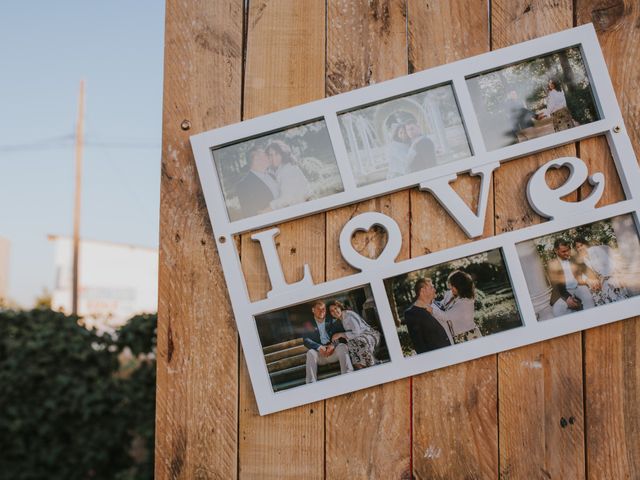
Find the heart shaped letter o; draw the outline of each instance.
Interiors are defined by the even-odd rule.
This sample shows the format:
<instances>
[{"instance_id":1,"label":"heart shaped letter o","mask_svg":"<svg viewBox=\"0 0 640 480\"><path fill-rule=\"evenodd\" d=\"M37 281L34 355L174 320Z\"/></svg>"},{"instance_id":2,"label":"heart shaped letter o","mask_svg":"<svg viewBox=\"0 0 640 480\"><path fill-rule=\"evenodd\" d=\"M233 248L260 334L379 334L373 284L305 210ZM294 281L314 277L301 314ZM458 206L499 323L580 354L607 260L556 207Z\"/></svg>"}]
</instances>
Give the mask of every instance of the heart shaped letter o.
<instances>
[{"instance_id":1,"label":"heart shaped letter o","mask_svg":"<svg viewBox=\"0 0 640 480\"><path fill-rule=\"evenodd\" d=\"M366 212L356 216L344 225L340 235L340 248L343 258L352 266L362 271L388 264L393 264L400 251L402 243L402 236L401 231L397 223L390 217L381 213L375 212ZM362 255L354 249L351 240L354 233L361 230L366 232L372 227L377 225L384 228L387 232L388 240L384 248L378 257L374 259L369 258Z\"/></svg>"}]
</instances>

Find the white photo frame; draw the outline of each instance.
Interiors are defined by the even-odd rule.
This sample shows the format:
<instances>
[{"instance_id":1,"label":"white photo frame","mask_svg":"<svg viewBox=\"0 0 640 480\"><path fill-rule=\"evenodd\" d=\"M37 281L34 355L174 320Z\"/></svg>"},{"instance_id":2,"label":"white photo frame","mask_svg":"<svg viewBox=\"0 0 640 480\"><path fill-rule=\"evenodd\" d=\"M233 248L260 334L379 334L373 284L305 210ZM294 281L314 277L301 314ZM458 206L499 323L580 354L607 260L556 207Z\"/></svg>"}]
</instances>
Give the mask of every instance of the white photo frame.
<instances>
[{"instance_id":1,"label":"white photo frame","mask_svg":"<svg viewBox=\"0 0 640 480\"><path fill-rule=\"evenodd\" d=\"M323 399L633 316L640 311L640 297L634 297L542 322L538 321L518 254L517 245L544 235L626 214L631 215L638 231L640 172L622 117L593 26L586 25L499 50L192 136L191 143L259 411L262 415ZM287 286L281 281L266 299L251 301L233 236L415 186L433 193L470 237L480 236L472 218L484 219L484 212L465 212L448 199L447 183L459 173L476 171L488 176L502 163L538 152L599 135L606 136L626 199L613 205L598 208L577 204L557 216L540 202L540 213L553 219L547 222L399 262L387 255L369 267L365 261L355 265L363 270L343 278L313 285L307 266L304 280ZM523 326L411 357L403 357L384 283L390 277L494 249L501 249ZM254 317L259 315L366 285L371 287L391 362L314 383L276 392L272 387ZM444 84L452 85L472 156L412 174L357 187L338 120L338 114ZM580 48L598 115L595 121L490 151L486 148L467 82L470 77L572 47ZM324 118L345 191L230 222L212 151L218 148ZM269 246L278 231L273 229L254 235L255 240L261 242L273 287L280 267L275 248ZM354 227L372 223L383 224L388 220L375 219L375 214L364 214ZM580 159L562 159L570 164L576 175L581 174ZM528 192L533 207L541 193L537 187ZM590 171L592 184L608 180ZM398 242L387 226L391 245Z\"/></svg>"}]
</instances>

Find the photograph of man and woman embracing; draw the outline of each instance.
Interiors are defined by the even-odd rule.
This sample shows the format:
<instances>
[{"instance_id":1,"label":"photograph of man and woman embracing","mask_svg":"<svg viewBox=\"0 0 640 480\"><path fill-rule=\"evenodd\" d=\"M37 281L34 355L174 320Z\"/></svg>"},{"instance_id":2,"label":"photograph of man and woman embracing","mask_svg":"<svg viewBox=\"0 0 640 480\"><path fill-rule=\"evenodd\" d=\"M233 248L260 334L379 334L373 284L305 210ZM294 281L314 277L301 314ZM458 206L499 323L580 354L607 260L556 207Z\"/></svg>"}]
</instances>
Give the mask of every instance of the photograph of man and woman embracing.
<instances>
[{"instance_id":1,"label":"photograph of man and woman embracing","mask_svg":"<svg viewBox=\"0 0 640 480\"><path fill-rule=\"evenodd\" d=\"M387 291L404 356L410 356L465 342L523 325L500 249L496 249L401 275L385 281Z\"/></svg>"},{"instance_id":2,"label":"photograph of man and woman embracing","mask_svg":"<svg viewBox=\"0 0 640 480\"><path fill-rule=\"evenodd\" d=\"M340 114L338 118L357 186L366 185L422 171L456 160L469 157L471 153L466 134L451 85L443 85L355 110Z\"/></svg>"},{"instance_id":3,"label":"photograph of man and woman embracing","mask_svg":"<svg viewBox=\"0 0 640 480\"><path fill-rule=\"evenodd\" d=\"M342 182L325 123L324 121L318 121L213 150L214 161L221 184L230 221L249 218L259 214L280 209L343 191Z\"/></svg>"},{"instance_id":4,"label":"photograph of man and woman embracing","mask_svg":"<svg viewBox=\"0 0 640 480\"><path fill-rule=\"evenodd\" d=\"M361 287L255 317L266 365L274 391L283 390L386 363L390 360L372 293L369 287Z\"/></svg>"},{"instance_id":5,"label":"photograph of man and woman embracing","mask_svg":"<svg viewBox=\"0 0 640 480\"><path fill-rule=\"evenodd\" d=\"M627 299L640 293L640 241L632 215L624 215L563 231L518 244L517 248L523 267L527 272L527 284L538 319L545 320Z\"/></svg>"}]
</instances>

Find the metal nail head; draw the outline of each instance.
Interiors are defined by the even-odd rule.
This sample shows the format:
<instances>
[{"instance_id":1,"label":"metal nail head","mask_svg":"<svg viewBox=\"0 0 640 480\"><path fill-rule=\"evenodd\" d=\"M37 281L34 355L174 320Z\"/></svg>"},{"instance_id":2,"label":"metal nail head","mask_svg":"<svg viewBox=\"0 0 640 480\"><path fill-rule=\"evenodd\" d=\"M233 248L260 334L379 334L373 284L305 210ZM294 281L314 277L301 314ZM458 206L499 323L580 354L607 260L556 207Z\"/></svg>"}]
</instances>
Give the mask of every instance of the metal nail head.
<instances>
[{"instance_id":1,"label":"metal nail head","mask_svg":"<svg viewBox=\"0 0 640 480\"><path fill-rule=\"evenodd\" d=\"M616 133L620 133L621 129L621 127L617 125L613 128L613 132Z\"/></svg>"},{"instance_id":2,"label":"metal nail head","mask_svg":"<svg viewBox=\"0 0 640 480\"><path fill-rule=\"evenodd\" d=\"M186 131L190 129L191 127L191 123L190 121L185 119L185 120L182 121L181 125L181 129L184 131Z\"/></svg>"}]
</instances>

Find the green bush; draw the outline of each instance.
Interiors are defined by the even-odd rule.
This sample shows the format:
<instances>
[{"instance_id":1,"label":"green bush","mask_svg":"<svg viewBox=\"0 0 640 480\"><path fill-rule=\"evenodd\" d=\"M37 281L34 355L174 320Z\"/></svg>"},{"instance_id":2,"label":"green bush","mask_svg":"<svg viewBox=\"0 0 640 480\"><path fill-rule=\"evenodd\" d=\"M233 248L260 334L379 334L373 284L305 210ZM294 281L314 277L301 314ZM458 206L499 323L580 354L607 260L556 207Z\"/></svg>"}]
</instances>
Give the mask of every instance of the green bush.
<instances>
[{"instance_id":1,"label":"green bush","mask_svg":"<svg viewBox=\"0 0 640 480\"><path fill-rule=\"evenodd\" d=\"M22 312L0 311L0 470L2 478L20 479L104 479L153 478L153 424L155 401L155 363L153 351L155 332L155 316L136 317L119 332L118 338L100 334L79 325L76 318L43 309ZM119 361L127 347L137 355L124 365ZM137 454L133 444L142 445Z\"/></svg>"}]
</instances>

